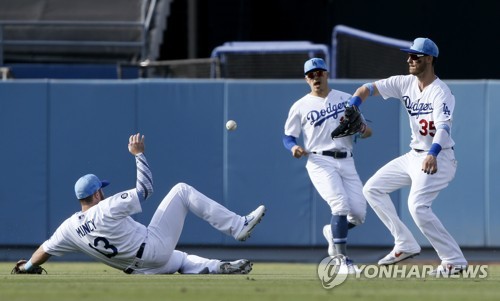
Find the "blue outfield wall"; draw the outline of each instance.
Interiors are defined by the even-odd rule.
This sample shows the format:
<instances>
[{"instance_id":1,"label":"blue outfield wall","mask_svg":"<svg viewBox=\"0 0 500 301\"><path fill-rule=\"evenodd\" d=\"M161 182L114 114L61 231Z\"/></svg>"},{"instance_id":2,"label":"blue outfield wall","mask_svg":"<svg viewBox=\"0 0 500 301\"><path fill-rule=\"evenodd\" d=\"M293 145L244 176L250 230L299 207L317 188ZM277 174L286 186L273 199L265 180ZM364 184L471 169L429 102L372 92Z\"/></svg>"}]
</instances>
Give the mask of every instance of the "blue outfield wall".
<instances>
[{"instance_id":1,"label":"blue outfield wall","mask_svg":"<svg viewBox=\"0 0 500 301\"><path fill-rule=\"evenodd\" d=\"M309 91L303 80L140 80L21 80L0 82L0 124L2 129L0 191L0 246L36 245L46 240L63 220L80 208L73 191L74 182L84 173L94 173L112 183L104 192L109 195L133 187L135 183L135 162L126 147L129 135L138 131L146 135L146 154L154 175L155 193L143 206L143 212L133 218L147 225L158 204L174 184L184 181L239 214L245 214L263 202L268 208L267 216L244 246L325 246L321 228L331 219L329 209L313 188L305 169L305 159L294 159L282 145L283 126L291 104ZM496 218L500 205L497 200L500 190L495 180L500 178L499 139L500 120L493 113L499 111L500 81L447 81L456 96L453 136L457 144L456 155L459 162L456 178L434 203L433 209L461 245L469 247L500 247L500 221ZM364 103L362 109L375 133L372 138L358 142L355 149L356 165L363 182L389 160L407 151L410 137L407 116L398 101L373 98ZM203 221L191 214L187 218L180 244L239 246L243 245L216 231ZM392 246L392 237L369 207L366 224L350 231L349 243L360 246ZM423 246L430 246L411 219L406 202L408 188L392 194L392 198L402 217ZM330 87L352 93L363 81L336 80ZM228 133L223 126L228 118L238 121L238 130Z\"/></svg>"}]
</instances>

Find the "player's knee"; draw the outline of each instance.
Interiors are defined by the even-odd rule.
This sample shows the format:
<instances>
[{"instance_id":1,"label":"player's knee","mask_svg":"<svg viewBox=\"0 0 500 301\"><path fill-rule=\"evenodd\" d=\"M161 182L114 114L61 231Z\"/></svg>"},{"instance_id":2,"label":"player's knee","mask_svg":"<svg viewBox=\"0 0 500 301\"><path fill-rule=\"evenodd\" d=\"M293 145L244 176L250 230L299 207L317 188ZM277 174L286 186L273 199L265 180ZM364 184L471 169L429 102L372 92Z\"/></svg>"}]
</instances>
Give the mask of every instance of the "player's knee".
<instances>
[{"instance_id":1,"label":"player's knee","mask_svg":"<svg viewBox=\"0 0 500 301\"><path fill-rule=\"evenodd\" d=\"M409 204L409 209L410 213L414 220L417 225L420 225L425 223L428 216L431 210L429 206L425 206L421 204L416 204L412 203L414 204Z\"/></svg>"},{"instance_id":2,"label":"player's knee","mask_svg":"<svg viewBox=\"0 0 500 301\"><path fill-rule=\"evenodd\" d=\"M377 187L373 186L371 182L368 182L364 185L363 190L363 194L367 201L371 204L377 200L379 198L376 196L379 196L383 194Z\"/></svg>"},{"instance_id":3,"label":"player's knee","mask_svg":"<svg viewBox=\"0 0 500 301\"><path fill-rule=\"evenodd\" d=\"M353 215L351 219L350 217L348 220L348 222L355 226L358 226L364 223L365 221L365 216L359 215Z\"/></svg>"},{"instance_id":4,"label":"player's knee","mask_svg":"<svg viewBox=\"0 0 500 301\"><path fill-rule=\"evenodd\" d=\"M191 186L188 185L188 184L181 182L177 183L173 188L173 189L180 190L186 190L190 188Z\"/></svg>"}]
</instances>

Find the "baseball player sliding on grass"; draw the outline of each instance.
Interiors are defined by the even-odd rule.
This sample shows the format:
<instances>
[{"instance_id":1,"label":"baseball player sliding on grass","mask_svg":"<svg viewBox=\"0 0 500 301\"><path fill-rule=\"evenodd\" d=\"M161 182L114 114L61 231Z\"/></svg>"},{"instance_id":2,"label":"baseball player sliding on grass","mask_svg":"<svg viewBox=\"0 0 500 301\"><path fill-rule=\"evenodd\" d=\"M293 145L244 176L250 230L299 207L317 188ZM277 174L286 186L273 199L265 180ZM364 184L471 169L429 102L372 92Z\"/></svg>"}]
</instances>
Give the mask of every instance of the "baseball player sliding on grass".
<instances>
[{"instance_id":1,"label":"baseball player sliding on grass","mask_svg":"<svg viewBox=\"0 0 500 301\"><path fill-rule=\"evenodd\" d=\"M245 274L251 271L252 263L245 259L228 262L191 255L175 250L181 233L186 215L190 211L206 221L216 229L242 242L247 239L255 226L260 222L265 212L265 207L261 205L247 216L237 215L199 192L189 185L181 183L174 186L159 205L148 227L133 220L130 216L142 211L141 204L153 194L153 178L144 154L144 137L136 134L129 137L128 151L135 157L137 172L136 187L105 198L102 188L108 185L108 182L99 180L95 175L89 174L82 177L75 183L75 193L81 204L81 211L77 212L62 223L51 237L40 246L34 253L29 261L20 261L14 270L20 273L28 273L47 261L52 255L59 256L72 252L82 252L110 266L123 271L128 274L169 274L177 272L187 274Z\"/></svg>"},{"instance_id":2,"label":"baseball player sliding on grass","mask_svg":"<svg viewBox=\"0 0 500 301\"><path fill-rule=\"evenodd\" d=\"M392 192L405 186L411 186L408 199L408 207L416 224L435 249L442 263L432 274L440 273L455 274L460 273L468 264L457 243L444 227L431 208L433 201L455 176L457 165L453 151L454 142L451 137L452 116L455 105L455 99L448 86L435 75L434 67L439 53L438 48L434 42L427 38L416 38L410 48L401 50L408 53L409 75L394 76L366 84L358 88L350 102L350 106L359 107L368 96L381 95L384 99L391 98L400 99L408 114L412 135L409 152L389 162L375 173L365 184L363 191L368 202L396 239L394 249L378 263L382 265L393 264L408 258L418 255L421 249L415 238L399 218L389 195Z\"/></svg>"},{"instance_id":3,"label":"baseball player sliding on grass","mask_svg":"<svg viewBox=\"0 0 500 301\"><path fill-rule=\"evenodd\" d=\"M344 116L345 108L351 95L328 87L328 70L324 61L319 58L314 58L305 62L304 68L305 80L312 91L294 103L290 109L284 128L283 144L295 158L307 157L306 167L311 181L320 195L328 204L332 214L330 224L324 226L323 233L329 244L328 253L331 257L338 254L347 256L346 244L349 229L364 222L366 214L366 201L362 193L362 183L356 170L353 157L353 136L333 139L330 134ZM361 138L369 137L372 131L363 123ZM349 273L355 273L355 268L348 256L346 261ZM303 133L304 147L298 145L296 139Z\"/></svg>"}]
</instances>

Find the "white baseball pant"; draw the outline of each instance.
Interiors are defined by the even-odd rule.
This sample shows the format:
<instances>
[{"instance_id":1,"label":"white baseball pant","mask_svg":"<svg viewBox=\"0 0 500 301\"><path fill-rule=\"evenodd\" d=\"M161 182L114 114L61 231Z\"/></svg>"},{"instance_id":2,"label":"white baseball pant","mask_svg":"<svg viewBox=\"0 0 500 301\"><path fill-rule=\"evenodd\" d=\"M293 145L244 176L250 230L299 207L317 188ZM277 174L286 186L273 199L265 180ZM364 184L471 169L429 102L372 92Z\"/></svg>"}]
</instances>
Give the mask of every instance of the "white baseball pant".
<instances>
[{"instance_id":1,"label":"white baseball pant","mask_svg":"<svg viewBox=\"0 0 500 301\"><path fill-rule=\"evenodd\" d=\"M331 157L318 154L309 154L306 166L311 181L321 197L326 201L330 208L333 215L346 215L349 222L356 225L360 225L365 221L366 213L366 201L362 193L363 185L356 170L353 157L338 159Z\"/></svg>"},{"instance_id":2,"label":"white baseball pant","mask_svg":"<svg viewBox=\"0 0 500 301\"><path fill-rule=\"evenodd\" d=\"M431 175L424 173L421 169L423 161L427 155L425 151L419 153L413 150L389 162L375 173L367 182L364 187L363 192L369 204L393 235L395 242L395 250L412 253L420 252L421 248L409 230L400 219L389 195L390 193L403 187L411 185L408 200L409 210L416 224L435 249L443 264L449 264L466 265L467 263L459 246L434 213L431 208L433 202L441 190L446 188L455 175L457 166L453 150L444 148L437 157L438 165L438 172Z\"/></svg>"},{"instance_id":3,"label":"white baseball pant","mask_svg":"<svg viewBox=\"0 0 500 301\"><path fill-rule=\"evenodd\" d=\"M142 259L142 268L135 269L135 273L152 274L169 274L177 272L189 274L196 274L203 272L216 273L219 266L220 260L208 259L175 250L177 244L182 231L186 215L190 211L207 222L216 229L228 235L235 236L240 232L243 227L244 221L243 217L234 213L218 203L212 200L187 184L179 183L173 187L163 200L157 209L148 227L148 235L145 241L146 245Z\"/></svg>"}]
</instances>

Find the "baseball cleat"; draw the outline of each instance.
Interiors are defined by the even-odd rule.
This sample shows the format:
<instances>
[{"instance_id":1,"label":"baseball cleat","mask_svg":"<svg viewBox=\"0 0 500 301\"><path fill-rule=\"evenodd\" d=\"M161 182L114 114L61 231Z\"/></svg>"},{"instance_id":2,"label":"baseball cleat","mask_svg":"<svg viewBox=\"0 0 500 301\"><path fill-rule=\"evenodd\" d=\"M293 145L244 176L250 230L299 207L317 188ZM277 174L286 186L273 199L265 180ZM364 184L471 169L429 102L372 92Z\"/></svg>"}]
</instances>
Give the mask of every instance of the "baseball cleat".
<instances>
[{"instance_id":1,"label":"baseball cleat","mask_svg":"<svg viewBox=\"0 0 500 301\"><path fill-rule=\"evenodd\" d=\"M397 252L393 249L390 253L383 258L378 261L379 266L380 265L390 265L416 256L420 254L420 252Z\"/></svg>"},{"instance_id":2,"label":"baseball cleat","mask_svg":"<svg viewBox=\"0 0 500 301\"><path fill-rule=\"evenodd\" d=\"M240 241L245 241L250 235L255 226L262 220L262 218L265 214L266 209L265 206L261 205L259 207L252 212L243 218L245 219L244 224L242 229L235 238Z\"/></svg>"},{"instance_id":3,"label":"baseball cleat","mask_svg":"<svg viewBox=\"0 0 500 301\"><path fill-rule=\"evenodd\" d=\"M332 225L328 224L323 227L323 234L328 243L328 255L331 256L335 256L336 254L334 246L332 230L331 231L331 226Z\"/></svg>"},{"instance_id":4,"label":"baseball cleat","mask_svg":"<svg viewBox=\"0 0 500 301\"><path fill-rule=\"evenodd\" d=\"M229 262L221 262L219 268L219 273L222 274L247 274L252 270L253 262L252 264L249 260L243 259L238 260Z\"/></svg>"},{"instance_id":5,"label":"baseball cleat","mask_svg":"<svg viewBox=\"0 0 500 301\"><path fill-rule=\"evenodd\" d=\"M457 275L462 274L463 270L467 269L467 265L457 265L449 264L445 265L441 264L435 269L429 272L428 275L436 277L447 277L453 275Z\"/></svg>"},{"instance_id":6,"label":"baseball cleat","mask_svg":"<svg viewBox=\"0 0 500 301\"><path fill-rule=\"evenodd\" d=\"M335 265L336 265L335 273L338 274L346 275L359 274L361 271L353 262L349 257L342 255L336 255L338 256L334 256L340 261L336 261Z\"/></svg>"},{"instance_id":7,"label":"baseball cleat","mask_svg":"<svg viewBox=\"0 0 500 301\"><path fill-rule=\"evenodd\" d=\"M361 272L361 271L353 262L350 258L346 257L346 259L345 263L347 266L347 274L357 274Z\"/></svg>"}]
</instances>

